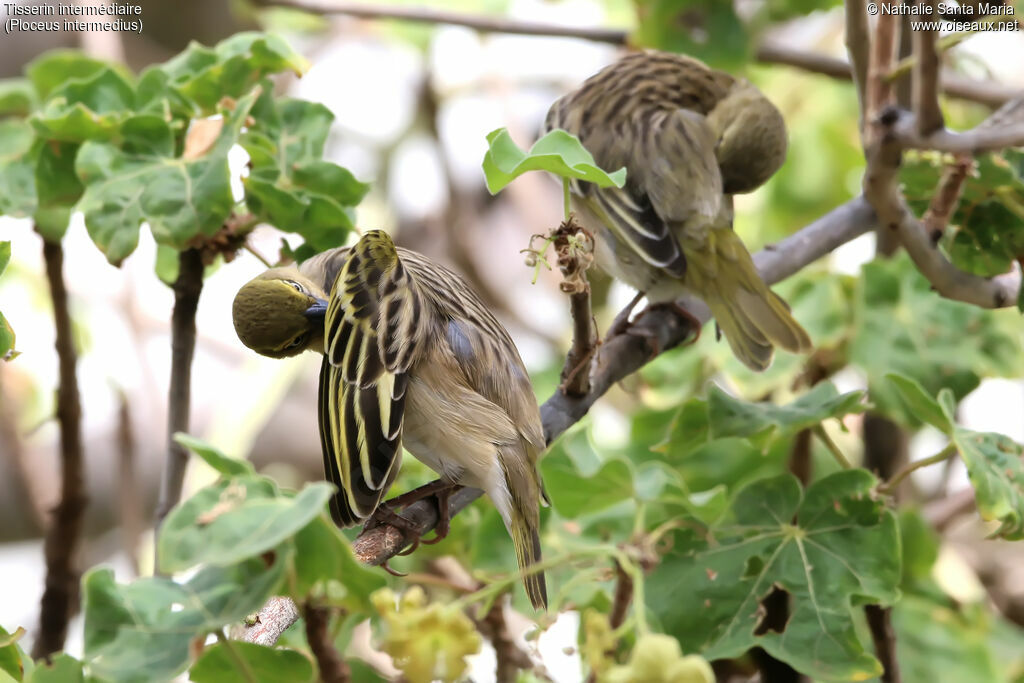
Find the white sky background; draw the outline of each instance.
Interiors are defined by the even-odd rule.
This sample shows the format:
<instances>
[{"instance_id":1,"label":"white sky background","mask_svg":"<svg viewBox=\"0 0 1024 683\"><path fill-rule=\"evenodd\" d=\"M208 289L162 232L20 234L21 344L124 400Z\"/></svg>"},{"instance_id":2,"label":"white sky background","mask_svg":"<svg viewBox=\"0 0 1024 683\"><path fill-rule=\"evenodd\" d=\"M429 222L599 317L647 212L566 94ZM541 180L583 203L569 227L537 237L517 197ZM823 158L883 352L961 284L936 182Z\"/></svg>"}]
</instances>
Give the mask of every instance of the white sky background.
<instances>
[{"instance_id":1,"label":"white sky background","mask_svg":"<svg viewBox=\"0 0 1024 683\"><path fill-rule=\"evenodd\" d=\"M395 150L390 178L380 178L379 152L408 127L424 67L429 64L445 103L440 113L443 153L449 156L457 182L469 188L482 183L480 164L486 147L485 134L506 125L520 144L532 142L545 110L558 95L614 59L614 47L580 40L480 34L463 27L438 27L425 57L413 48L365 31L316 49L313 69L293 86L292 95L326 104L338 117L325 156L350 168L360 179L375 181L373 195L357 210L360 228L393 228L397 216L426 217L442 206L447 194L438 149L430 137L416 135L402 141ZM144 228L138 251L117 272L90 242L79 218L66 237L65 276L71 293L72 313L86 349L79 362L90 491L111 491L117 468L111 445L118 414L117 388L131 395L140 457L139 472L152 486L161 464L170 345L167 325L173 295L152 273L156 247ZM258 402L273 408L298 376L315 390L316 359L309 357L286 363L257 357L238 344L230 321L230 305L237 288L264 268L251 254L243 253L205 283L197 320L199 340L193 372L193 431L233 453L248 452L264 422L253 417ZM0 283L0 308L15 328L22 355L9 367L14 389L32 384L38 392L24 412L23 427L40 422L51 409L50 390L57 383L54 338L39 241L25 221L0 218L0 239L13 241L13 263ZM538 201L521 216L508 216L481 238L497 253L509 255L491 276L508 291L519 314L568 342L570 331L564 303L552 275L533 286L518 254L531 233L546 231L561 215L560 193L554 183L547 206ZM40 541L0 545L0 621L6 627L26 626L30 637L36 626L44 572ZM1020 381L988 380L961 405L962 422L974 429L999 431L1024 442L1024 392ZM960 46L1004 82L1024 85L1024 38L1019 34L982 34ZM605 25L602 4L583 0L560 2L514 0L509 14L522 19L579 25ZM540 641L545 661L559 682L579 679L578 659L560 651L575 642L577 621L570 615ZM821 51L821 36L830 35L832 53L842 55L841 10L809 18L786 33L788 42ZM56 481L56 427L51 421L26 440L27 449L48 482ZM837 270L854 273L873 253L872 235L838 249L832 258ZM131 579L130 564L109 539L86 552L88 563L112 562L120 580ZM528 365L536 368L551 359L546 344L516 328L511 329ZM628 425L613 409L598 403L604 437L621 440ZM536 197L546 181L525 177L507 191ZM296 425L293 431L318 450L314 411L306 425ZM271 232L257 231L254 244L262 253L274 254L278 242ZM932 455L939 445L924 434L914 442L914 457ZM483 654L473 679L491 681L492 660ZM81 654L81 618L71 632L68 651ZM208 475L191 467L187 485L191 490L204 484ZM36 492L45 507L52 505L54 490ZM624 304L633 294L622 286L612 294ZM939 468L921 472L919 482L927 486ZM857 388L857 376L844 376L842 390ZM967 485L961 468L952 486Z\"/></svg>"}]
</instances>

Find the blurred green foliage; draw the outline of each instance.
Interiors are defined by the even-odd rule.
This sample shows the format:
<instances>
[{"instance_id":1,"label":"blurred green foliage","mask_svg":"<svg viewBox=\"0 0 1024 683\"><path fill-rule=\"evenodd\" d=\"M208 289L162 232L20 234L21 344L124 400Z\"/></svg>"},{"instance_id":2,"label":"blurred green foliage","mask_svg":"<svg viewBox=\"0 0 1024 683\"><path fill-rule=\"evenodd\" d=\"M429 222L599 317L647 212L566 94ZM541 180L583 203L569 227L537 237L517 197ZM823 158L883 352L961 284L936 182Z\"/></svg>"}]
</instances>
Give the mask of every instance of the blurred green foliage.
<instances>
[{"instance_id":1,"label":"blurred green foliage","mask_svg":"<svg viewBox=\"0 0 1024 683\"><path fill-rule=\"evenodd\" d=\"M1015 312L982 310L938 297L905 256L867 263L854 275L837 274L821 263L777 286L818 347L811 359L780 353L767 373L750 373L708 329L696 344L665 353L604 399L624 438L609 440L604 418L585 419L555 442L540 465L552 505L541 512L553 614L536 616L543 627L562 609L600 615L611 645L588 648L587 666L628 676L662 632L680 644L671 653L737 658L756 645L816 680L865 680L880 673L859 608L868 603L891 605L903 680L1019 681L1024 667L1024 633L986 602L960 603L938 583L940 539L912 504L896 506L871 472L836 464L831 448L859 463L855 433L866 410L877 411L913 434L925 425L937 429L965 462L981 515L1006 540L1024 536L1023 448L1004 435L968 430L957 422L957 405L986 378L1024 375L1021 320ZM24 78L0 82L0 214L32 216L45 238L61 239L73 208L83 212L92 237L114 263L134 251L142 221L149 224L164 256L214 232L240 210L304 238L298 259L343 242L367 186L321 156L333 115L321 105L272 95L271 73L304 70L304 60L279 38L244 33L212 48L192 45L180 56L139 75L71 52L53 52L30 65ZM412 571L444 553L456 556L486 587L468 596L443 585L421 593L357 563L347 539L323 513L329 486L316 483L295 494L199 440L178 436L221 477L171 512L159 541L161 567L180 575L118 583L109 569L93 568L83 579L86 643L82 662L62 654L50 666L34 665L13 636L0 629L0 675L15 680L164 680L186 671L196 681L313 679L311 652L300 626L289 630L274 649L223 640L198 652L195 644L245 618L273 594L338 608L333 642L344 652L355 624L367 619L410 680L458 677L481 640L461 608L486 607L502 592L522 612L531 614L517 582L515 557L496 509L483 502L458 515L445 542L393 562ZM608 3L607 15L630 25L632 45L686 51L715 66L744 72L782 109L791 133L787 163L763 189L737 200L736 229L753 245L782 238L859 193L862 160L853 87L822 77L751 64L759 38L775 22L837 7L832 0L777 0L746 8L704 0L638 0ZM983 276L1005 272L1024 252L1024 156L1012 150L980 157L969 171L960 205L940 244L956 265ZM936 155L909 156L901 175L912 208L922 213L952 159ZM607 620L616 589L612 560L635 581L636 612L613 639ZM760 629L761 601L776 585L790 595L790 614L781 632ZM241 200L231 195L227 150L238 143L251 158ZM382 31L426 49L433 28L388 22ZM408 457L393 492L409 490L432 473ZM486 175L506 183L529 158L517 149ZM801 442L813 464L806 487L787 471ZM220 115L214 135L186 155L195 122ZM443 8L503 13L508 3L462 0ZM950 125L978 122L977 107L950 105ZM534 382L542 399L554 389L558 369L547 369ZM13 346L13 331L0 316L0 355ZM350 659L354 680L374 680L369 666ZM562 172L579 164L575 148L557 159ZM867 391L837 390L851 379ZM10 249L0 242L0 272Z\"/></svg>"}]
</instances>

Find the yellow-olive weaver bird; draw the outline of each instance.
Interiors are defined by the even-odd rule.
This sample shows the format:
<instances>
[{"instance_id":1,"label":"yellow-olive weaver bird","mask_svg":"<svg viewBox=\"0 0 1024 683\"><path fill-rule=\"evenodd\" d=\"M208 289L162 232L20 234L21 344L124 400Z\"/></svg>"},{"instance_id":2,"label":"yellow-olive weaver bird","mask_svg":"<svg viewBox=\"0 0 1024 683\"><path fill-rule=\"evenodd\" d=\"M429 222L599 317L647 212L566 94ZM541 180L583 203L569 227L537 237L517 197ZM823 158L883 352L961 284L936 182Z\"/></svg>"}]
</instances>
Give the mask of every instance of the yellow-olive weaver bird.
<instances>
[{"instance_id":1,"label":"yellow-olive weaver bird","mask_svg":"<svg viewBox=\"0 0 1024 683\"><path fill-rule=\"evenodd\" d=\"M483 489L495 504L511 536L522 570L540 561L539 506L543 493L536 463L545 446L539 410L525 367L509 334L461 276L415 252L396 247L386 232L370 231L351 248L336 248L308 259L299 267L272 268L243 286L233 302L233 324L242 343L263 355L281 359L308 350L324 353L319 384L319 425L326 476L340 489L329 504L336 524L350 527L389 509L381 503L399 470L402 446L440 475L441 486L422 486L423 491L438 494L440 516L436 539L448 533L447 496L454 484ZM545 575L535 571L523 579L533 607L546 608ZM400 522L401 518L391 513L383 521Z\"/></svg>"},{"instance_id":2,"label":"yellow-olive weaver bird","mask_svg":"<svg viewBox=\"0 0 1024 683\"><path fill-rule=\"evenodd\" d=\"M654 306L669 304L688 290L705 301L737 358L756 371L770 365L774 345L796 353L811 350L811 340L784 303L761 279L745 246L732 229L732 194L750 192L763 184L784 162L787 145L786 127L779 111L755 86L684 55L649 52L630 54L585 81L581 87L557 100L546 115L545 130L562 129L576 135L601 167L612 170L626 166L627 178L624 188L602 188L575 179L571 184L573 206L584 225L595 234L595 259L605 271L643 292Z\"/></svg>"}]
</instances>

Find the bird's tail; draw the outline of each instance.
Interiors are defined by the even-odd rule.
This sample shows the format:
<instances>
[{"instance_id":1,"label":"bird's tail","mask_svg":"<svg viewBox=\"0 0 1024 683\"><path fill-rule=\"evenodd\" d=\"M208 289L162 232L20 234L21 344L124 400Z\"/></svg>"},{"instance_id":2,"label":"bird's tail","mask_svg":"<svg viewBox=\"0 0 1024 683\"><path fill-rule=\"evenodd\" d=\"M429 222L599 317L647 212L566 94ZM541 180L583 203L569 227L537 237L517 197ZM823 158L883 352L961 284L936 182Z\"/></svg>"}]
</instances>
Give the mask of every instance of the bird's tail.
<instances>
[{"instance_id":1,"label":"bird's tail","mask_svg":"<svg viewBox=\"0 0 1024 683\"><path fill-rule=\"evenodd\" d=\"M710 253L686 254L691 267L687 273L687 284L704 299L737 358L756 371L764 370L771 362L774 345L795 353L811 351L812 343L807 333L793 317L785 301L769 289L760 277L747 250L740 239L730 228L712 230L709 241Z\"/></svg>"},{"instance_id":2,"label":"bird's tail","mask_svg":"<svg viewBox=\"0 0 1024 683\"><path fill-rule=\"evenodd\" d=\"M527 596L535 609L547 609L546 579L543 572L534 570L534 566L542 560L539 530L539 507L542 485L533 463L520 458L508 459L499 456L505 475L506 489L491 495L500 512L513 543L519 567L524 574L523 579Z\"/></svg>"}]
</instances>

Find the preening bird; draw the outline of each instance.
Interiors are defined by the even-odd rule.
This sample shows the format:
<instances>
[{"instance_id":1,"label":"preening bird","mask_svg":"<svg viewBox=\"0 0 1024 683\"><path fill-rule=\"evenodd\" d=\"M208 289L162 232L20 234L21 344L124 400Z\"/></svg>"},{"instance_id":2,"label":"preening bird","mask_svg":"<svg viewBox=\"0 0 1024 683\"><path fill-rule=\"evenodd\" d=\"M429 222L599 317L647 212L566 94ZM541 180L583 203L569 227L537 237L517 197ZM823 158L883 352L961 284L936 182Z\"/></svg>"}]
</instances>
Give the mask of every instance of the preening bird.
<instances>
[{"instance_id":1,"label":"preening bird","mask_svg":"<svg viewBox=\"0 0 1024 683\"><path fill-rule=\"evenodd\" d=\"M684 55L651 52L630 54L584 82L581 87L556 101L547 114L545 130L563 129L577 136L602 168L628 168L625 188L603 188L581 181L572 182L573 206L585 226L595 234L595 258L603 269L646 294L651 303L671 302L688 290L706 301L735 355L750 368L763 371L771 361L774 345L796 353L811 350L811 340L784 303L759 277L748 251L732 229L732 194L750 192L764 183L783 163L788 143L782 115L755 86Z\"/></svg>"},{"instance_id":2,"label":"preening bird","mask_svg":"<svg viewBox=\"0 0 1024 683\"><path fill-rule=\"evenodd\" d=\"M281 359L310 349L324 354L319 384L319 424L326 476L340 489L331 502L332 515L339 526L353 525L373 517L399 470L402 445L449 483L484 489L497 508L510 534L520 566L524 569L540 561L539 508L543 490L536 463L545 446L538 406L522 360L509 334L459 275L417 253L396 247L386 233L375 231L364 234L354 247L326 251L295 267L271 269L243 286L234 299L232 320L243 344L264 355ZM546 586L542 572L525 577L526 592L535 608L546 607Z\"/></svg>"}]
</instances>

